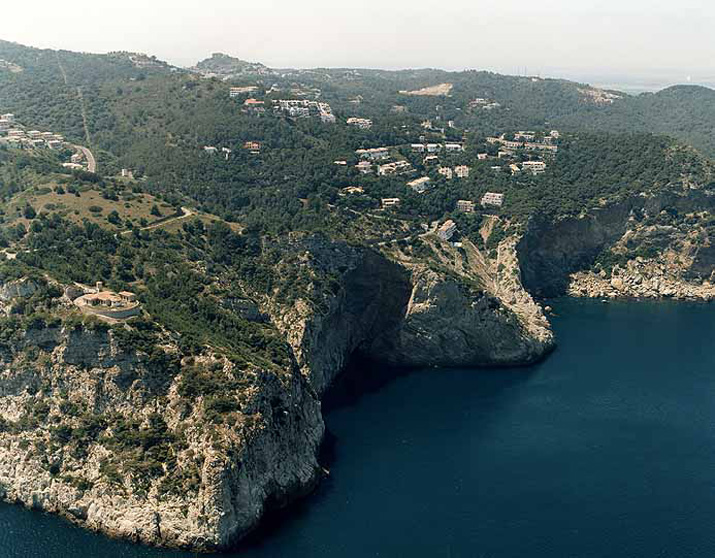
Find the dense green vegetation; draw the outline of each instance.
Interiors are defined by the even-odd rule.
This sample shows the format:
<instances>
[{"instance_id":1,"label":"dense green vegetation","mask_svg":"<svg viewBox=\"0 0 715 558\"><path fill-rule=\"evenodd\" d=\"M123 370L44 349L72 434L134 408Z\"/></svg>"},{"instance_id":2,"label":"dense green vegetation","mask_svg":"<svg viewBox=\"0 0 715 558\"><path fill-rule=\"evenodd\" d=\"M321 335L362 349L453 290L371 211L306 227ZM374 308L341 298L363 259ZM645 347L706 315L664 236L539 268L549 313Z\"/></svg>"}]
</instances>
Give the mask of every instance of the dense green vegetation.
<instances>
[{"instance_id":1,"label":"dense green vegetation","mask_svg":"<svg viewBox=\"0 0 715 558\"><path fill-rule=\"evenodd\" d=\"M216 55L198 69L237 76L226 81L171 68L161 62L124 53L93 55L32 49L0 41L0 57L23 67L20 73L0 72L0 112L13 112L26 126L63 133L73 141L89 145L100 160L99 173L62 174L60 162L68 153L22 152L0 148L0 204L13 214L0 213L0 247L14 246L18 259L4 264L3 273L8 277L33 271L66 283L103 281L113 289L138 291L143 307L161 326L175 333L184 354L198 354L205 346L220 350L241 365L251 362L267 366L288 366L291 355L271 326L241 317L221 302L267 295L287 304L313 289L312 302L320 308L320 293L339 289L332 271L312 269L284 244L287 233L308 232L364 245L414 236L429 222L454 217L464 235L481 245L479 227L485 214L498 213L516 225L537 213L555 215L574 214L616 198L665 189L680 190L684 182L707 187L712 181L710 165L703 156L666 135L686 141L708 153L714 153L715 93L688 87L596 104L587 86L560 80L502 76L487 72L324 70L271 73L267 68ZM558 128L563 132L556 157L545 155L546 173L536 176L524 172L512 175L507 163L529 161L538 155L520 150L506 160L496 158L499 149L485 140L491 135L532 128L540 133ZM101 192L101 198L127 204L137 195L153 194L151 212L140 220L124 219L116 209L88 202L86 209L95 221L70 218L53 206L35 207L20 195L44 189L79 203L87 191ZM379 177L357 173L355 149L389 145L393 159L409 161L414 170L411 175ZM409 148L412 142L464 142L465 152L440 155L440 166L469 165L469 178L447 180ZM316 118L289 119L273 111L271 101L283 98L316 98L331 104L338 123L326 125ZM224 221L187 220L172 230L143 230L149 217L169 220L184 206L219 217ZM149 353L157 332L139 322L136 327L116 331L122 344ZM506 194L504 207L463 215L454 213L457 200L479 201L486 191ZM255 96L266 102L264 112L243 109L244 96L229 98L230 85L255 85ZM448 96L418 96L401 93L444 83L453 85ZM419 176L430 176L433 188L422 194L414 193L405 182ZM345 121L350 115L373 119L370 130L350 128ZM383 213L380 199L400 197L401 207ZM113 178L121 168L132 168L137 180L125 181ZM470 103L477 97L500 103L490 111ZM247 141L261 142L259 154L243 148ZM500 234L498 230L483 248L493 250ZM211 404L219 411L233 404L216 400ZM203 146L217 146L218 154L205 153ZM345 194L348 186L359 186L363 191Z\"/></svg>"}]
</instances>

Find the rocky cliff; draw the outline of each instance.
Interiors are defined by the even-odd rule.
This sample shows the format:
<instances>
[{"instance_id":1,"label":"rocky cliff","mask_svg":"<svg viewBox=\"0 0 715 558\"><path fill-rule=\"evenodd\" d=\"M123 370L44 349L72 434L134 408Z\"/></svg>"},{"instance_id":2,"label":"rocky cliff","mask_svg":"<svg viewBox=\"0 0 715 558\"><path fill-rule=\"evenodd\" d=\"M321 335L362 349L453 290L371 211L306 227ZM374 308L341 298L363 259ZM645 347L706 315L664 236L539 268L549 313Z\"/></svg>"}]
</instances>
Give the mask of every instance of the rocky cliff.
<instances>
[{"instance_id":1,"label":"rocky cliff","mask_svg":"<svg viewBox=\"0 0 715 558\"><path fill-rule=\"evenodd\" d=\"M321 475L315 458L324 430L318 397L296 368L281 371L252 368L241 369L222 358L181 359L169 337L151 355L124 345L127 337L100 324L19 328L10 334L5 323L0 374L0 495L7 501L58 514L93 530L149 544L209 550L228 547L257 525L268 506L284 505L310 489Z\"/></svg>"},{"instance_id":2,"label":"rocky cliff","mask_svg":"<svg viewBox=\"0 0 715 558\"><path fill-rule=\"evenodd\" d=\"M715 199L712 191L690 188L679 191L667 191L652 195L646 193L602 205L581 215L552 218L536 217L531 219L517 248L525 286L531 293L544 297L558 296L567 293L576 296L653 298L712 299L711 283L715 266L715 252L712 247L715 238L712 215Z\"/></svg>"},{"instance_id":3,"label":"rocky cliff","mask_svg":"<svg viewBox=\"0 0 715 558\"><path fill-rule=\"evenodd\" d=\"M458 249L432 235L428 235L402 250L398 245L383 247L381 252L341 245L331 247L327 253L313 243L302 264L310 269L309 277L327 273L337 278L338 290L318 303L300 298L288 306L273 303L268 305L268 311L290 343L303 372L317 391L322 393L344 366L353 353L359 353L362 357L399 366L474 366L527 364L539 359L552 349L554 341L548 322L540 308L522 286L516 254L516 238L509 238L499 246L497 258L491 261L474 245L467 241ZM421 253L415 253L419 244Z\"/></svg>"},{"instance_id":4,"label":"rocky cliff","mask_svg":"<svg viewBox=\"0 0 715 558\"><path fill-rule=\"evenodd\" d=\"M278 266L279 276L285 266L285 284L256 302L227 298L222 306L266 327L275 327L289 345L292 364L263 366L235 362L206 350L203 357L184 357L176 335L146 319L112 325L76 316L64 290L26 281L8 282L0 289L0 299L6 312L0 356L0 493L5 500L58 514L96 531L149 544L206 550L227 548L256 526L268 508L285 505L309 491L321 477L316 455L324 433L319 397L355 353L401 366L454 366L524 364L542 357L554 343L546 318L521 285L514 237L503 241L491 260L468 241L459 249L429 234L405 248L385 247L380 251L312 238L288 241L275 249L284 255ZM44 318L17 318L13 313L26 299L50 297L52 312Z\"/></svg>"}]
</instances>

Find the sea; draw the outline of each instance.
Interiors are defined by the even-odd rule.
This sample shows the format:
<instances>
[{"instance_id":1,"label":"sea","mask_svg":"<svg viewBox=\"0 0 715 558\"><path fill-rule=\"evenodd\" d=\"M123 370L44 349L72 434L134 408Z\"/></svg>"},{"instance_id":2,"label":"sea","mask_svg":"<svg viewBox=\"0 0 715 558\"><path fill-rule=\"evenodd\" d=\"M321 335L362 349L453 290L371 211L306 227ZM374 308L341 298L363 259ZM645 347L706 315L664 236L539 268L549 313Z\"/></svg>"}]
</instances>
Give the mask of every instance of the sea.
<instances>
[{"instance_id":1,"label":"sea","mask_svg":"<svg viewBox=\"0 0 715 558\"><path fill-rule=\"evenodd\" d=\"M524 368L399 370L357 362L326 398L325 409L329 433L322 459L330 474L315 492L285 514L276 516L227 557L236 558L363 558L367 557L452 558L711 558L715 556L715 306L695 303L608 302L566 299L554 301L552 321L559 342L556 351L539 364ZM79 529L58 518L0 503L0 558L190 558L193 553L159 550L113 540Z\"/></svg>"}]
</instances>

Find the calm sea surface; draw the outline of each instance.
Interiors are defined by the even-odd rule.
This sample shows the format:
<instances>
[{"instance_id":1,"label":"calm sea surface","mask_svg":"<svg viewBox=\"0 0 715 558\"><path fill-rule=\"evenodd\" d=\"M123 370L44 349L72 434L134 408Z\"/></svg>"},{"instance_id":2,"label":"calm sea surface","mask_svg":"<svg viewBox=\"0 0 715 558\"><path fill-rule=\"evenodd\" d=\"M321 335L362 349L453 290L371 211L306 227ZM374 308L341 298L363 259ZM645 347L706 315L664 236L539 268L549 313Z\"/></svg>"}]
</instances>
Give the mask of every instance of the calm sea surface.
<instances>
[{"instance_id":1,"label":"calm sea surface","mask_svg":"<svg viewBox=\"0 0 715 558\"><path fill-rule=\"evenodd\" d=\"M328 400L328 426L333 436L326 456L332 477L298 509L232 555L250 558L372 557L615 558L715 558L715 305L619 303L559 301L553 321L561 345L547 361L533 368L496 370L425 370L397 376L388 370L367 369L368 385L344 385ZM73 527L59 519L0 504L0 558L157 558L190 557L189 553L160 551L109 540Z\"/></svg>"}]
</instances>

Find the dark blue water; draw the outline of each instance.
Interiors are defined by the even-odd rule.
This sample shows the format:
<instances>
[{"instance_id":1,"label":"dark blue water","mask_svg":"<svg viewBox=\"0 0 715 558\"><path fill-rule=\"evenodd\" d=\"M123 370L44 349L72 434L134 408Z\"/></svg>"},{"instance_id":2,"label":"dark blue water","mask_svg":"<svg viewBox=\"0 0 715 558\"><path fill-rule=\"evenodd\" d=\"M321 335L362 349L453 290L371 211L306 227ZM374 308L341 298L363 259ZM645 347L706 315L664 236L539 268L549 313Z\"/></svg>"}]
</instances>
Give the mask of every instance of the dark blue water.
<instances>
[{"instance_id":1,"label":"dark blue water","mask_svg":"<svg viewBox=\"0 0 715 558\"><path fill-rule=\"evenodd\" d=\"M564 301L555 305L560 315L553 320L561 346L546 362L528 369L419 371L393 379L357 398L344 397L348 386L333 397L327 420L332 435L331 477L297 512L233 556L252 558L368 557L611 558L715 557L715 306L680 304L604 303ZM109 540L66 525L64 521L0 504L0 558L169 558L191 554L158 551ZM386 377L387 371L372 369L372 377Z\"/></svg>"}]
</instances>

